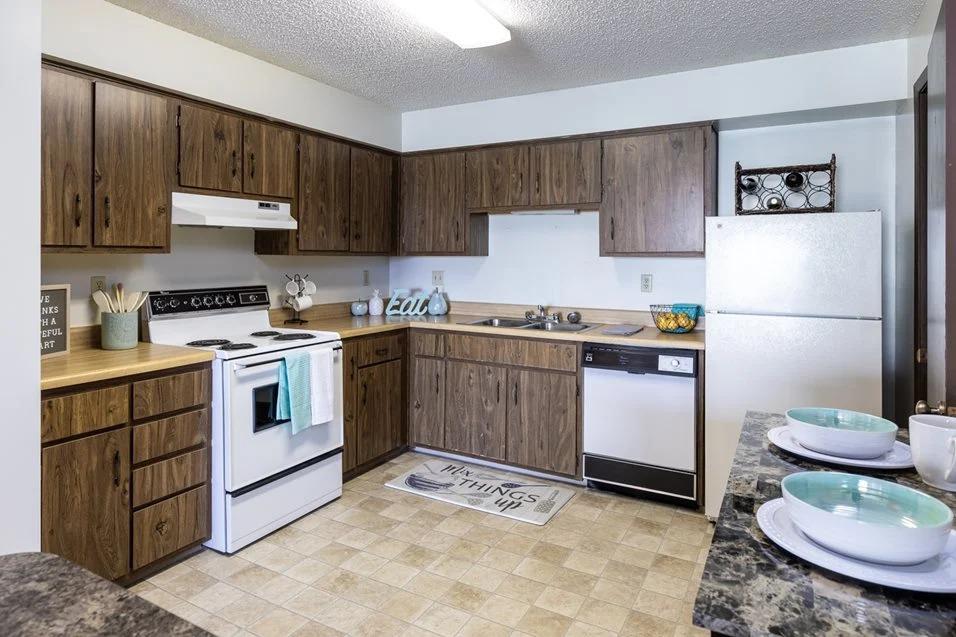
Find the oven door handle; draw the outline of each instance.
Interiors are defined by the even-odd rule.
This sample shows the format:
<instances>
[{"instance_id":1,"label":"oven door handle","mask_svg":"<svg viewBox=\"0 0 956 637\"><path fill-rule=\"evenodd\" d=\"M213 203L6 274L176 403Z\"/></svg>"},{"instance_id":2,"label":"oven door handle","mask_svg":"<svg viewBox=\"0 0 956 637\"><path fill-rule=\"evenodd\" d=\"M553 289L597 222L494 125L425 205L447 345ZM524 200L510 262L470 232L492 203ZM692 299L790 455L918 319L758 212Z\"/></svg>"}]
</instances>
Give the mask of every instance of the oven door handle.
<instances>
[{"instance_id":1,"label":"oven door handle","mask_svg":"<svg viewBox=\"0 0 956 637\"><path fill-rule=\"evenodd\" d=\"M268 365L281 363L284 359L284 358L270 360L247 364L236 364L234 367L235 375L240 378L250 375L259 371L256 368ZM333 351L341 351L343 347L337 346L332 348Z\"/></svg>"}]
</instances>

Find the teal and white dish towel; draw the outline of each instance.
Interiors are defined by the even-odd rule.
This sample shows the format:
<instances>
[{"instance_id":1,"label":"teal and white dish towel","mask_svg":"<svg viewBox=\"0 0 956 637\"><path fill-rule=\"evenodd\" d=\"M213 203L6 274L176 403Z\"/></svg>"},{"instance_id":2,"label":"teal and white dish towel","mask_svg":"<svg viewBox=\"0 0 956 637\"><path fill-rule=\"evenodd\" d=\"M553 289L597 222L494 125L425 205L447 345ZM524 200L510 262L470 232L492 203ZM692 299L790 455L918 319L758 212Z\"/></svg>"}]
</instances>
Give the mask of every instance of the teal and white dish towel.
<instances>
[{"instance_id":1,"label":"teal and white dish towel","mask_svg":"<svg viewBox=\"0 0 956 637\"><path fill-rule=\"evenodd\" d=\"M311 367L310 354L306 352L299 351L286 354L280 363L279 370L279 377L277 419L282 420L290 419L293 436L313 425L311 409L312 398Z\"/></svg>"}]
</instances>

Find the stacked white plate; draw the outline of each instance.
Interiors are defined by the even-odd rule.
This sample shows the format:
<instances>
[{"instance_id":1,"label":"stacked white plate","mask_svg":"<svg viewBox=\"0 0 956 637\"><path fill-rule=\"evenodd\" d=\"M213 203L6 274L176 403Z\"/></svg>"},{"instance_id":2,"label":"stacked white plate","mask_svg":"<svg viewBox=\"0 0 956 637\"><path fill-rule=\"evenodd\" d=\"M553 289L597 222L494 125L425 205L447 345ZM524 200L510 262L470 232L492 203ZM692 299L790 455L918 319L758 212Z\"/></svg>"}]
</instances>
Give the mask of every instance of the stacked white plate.
<instances>
[{"instance_id":1,"label":"stacked white plate","mask_svg":"<svg viewBox=\"0 0 956 637\"><path fill-rule=\"evenodd\" d=\"M899 469L913 467L913 461L910 447L904 443L896 440L898 428L895 424L887 420L866 414L845 410L812 407L789 410L786 414L788 425L770 430L767 436L773 444L793 454L819 461L856 467L880 469Z\"/></svg>"}]
</instances>

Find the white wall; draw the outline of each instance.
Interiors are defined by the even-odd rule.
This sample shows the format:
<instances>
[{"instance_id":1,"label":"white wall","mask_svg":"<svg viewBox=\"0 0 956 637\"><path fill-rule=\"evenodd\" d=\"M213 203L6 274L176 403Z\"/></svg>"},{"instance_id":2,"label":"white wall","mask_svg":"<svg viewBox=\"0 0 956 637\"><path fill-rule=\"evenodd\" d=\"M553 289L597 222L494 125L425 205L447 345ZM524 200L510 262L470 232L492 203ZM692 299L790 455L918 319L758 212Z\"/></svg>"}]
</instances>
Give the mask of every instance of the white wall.
<instances>
[{"instance_id":1,"label":"white wall","mask_svg":"<svg viewBox=\"0 0 956 637\"><path fill-rule=\"evenodd\" d=\"M319 289L313 298L316 303L353 300L361 296L368 297L371 287L388 288L388 257L318 257L258 256L254 254L254 231L247 229L183 228L174 226L172 230L172 253L159 255L75 254L45 254L42 258L42 277L44 283L71 283L73 293L71 324L75 326L99 323L98 311L89 299L90 276L106 275L110 283L122 282L127 290L187 289L192 287L261 284L269 285L274 308L278 307L285 282L284 274L310 274ZM366 289L362 284L363 270L369 270L371 286Z\"/></svg>"},{"instance_id":2,"label":"white wall","mask_svg":"<svg viewBox=\"0 0 956 637\"><path fill-rule=\"evenodd\" d=\"M906 98L907 40L887 42L591 86L408 112L402 114L402 147L406 151L697 121L723 119L893 101Z\"/></svg>"},{"instance_id":3,"label":"white wall","mask_svg":"<svg viewBox=\"0 0 956 637\"><path fill-rule=\"evenodd\" d=\"M943 0L927 0L907 40L907 84L911 92L913 85L926 66L928 52L933 31L935 27Z\"/></svg>"},{"instance_id":4,"label":"white wall","mask_svg":"<svg viewBox=\"0 0 956 637\"><path fill-rule=\"evenodd\" d=\"M4 519L0 527L0 553L40 550L39 354L38 299L40 280L39 246L40 42L40 6L33 0L7 0L3 5L0 33L0 138L4 150L0 155L0 173L4 178L4 195L9 213L4 216L4 231L0 236L0 252L3 269L8 275L4 285L8 301L4 305L1 324L5 335L4 362L6 371L0 384L0 421L3 427L3 442L0 446L0 484L4 485L1 499Z\"/></svg>"},{"instance_id":5,"label":"white wall","mask_svg":"<svg viewBox=\"0 0 956 637\"><path fill-rule=\"evenodd\" d=\"M44 53L283 120L396 150L401 145L401 120L398 112L158 22L101 0L42 0L42 45Z\"/></svg>"}]
</instances>

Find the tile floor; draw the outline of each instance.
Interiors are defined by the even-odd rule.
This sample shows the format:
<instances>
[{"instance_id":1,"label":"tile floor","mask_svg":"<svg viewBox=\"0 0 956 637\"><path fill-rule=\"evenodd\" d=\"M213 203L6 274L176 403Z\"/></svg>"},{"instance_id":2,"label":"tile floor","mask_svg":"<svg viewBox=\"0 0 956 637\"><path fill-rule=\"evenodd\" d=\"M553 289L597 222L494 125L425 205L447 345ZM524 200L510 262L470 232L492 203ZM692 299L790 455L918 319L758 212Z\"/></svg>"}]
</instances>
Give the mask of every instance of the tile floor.
<instances>
[{"instance_id":1,"label":"tile floor","mask_svg":"<svg viewBox=\"0 0 956 637\"><path fill-rule=\"evenodd\" d=\"M702 515L673 507L577 488L574 497L546 526L535 526L386 488L384 482L418 465L426 456L408 453L346 484L342 498L228 557L207 550L133 587L137 594L216 634L269 637L345 635L495 637L499 635L566 636L637 635L667 636L709 634L690 625L692 608L713 528Z\"/></svg>"}]
</instances>

